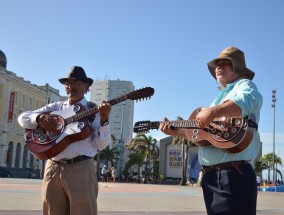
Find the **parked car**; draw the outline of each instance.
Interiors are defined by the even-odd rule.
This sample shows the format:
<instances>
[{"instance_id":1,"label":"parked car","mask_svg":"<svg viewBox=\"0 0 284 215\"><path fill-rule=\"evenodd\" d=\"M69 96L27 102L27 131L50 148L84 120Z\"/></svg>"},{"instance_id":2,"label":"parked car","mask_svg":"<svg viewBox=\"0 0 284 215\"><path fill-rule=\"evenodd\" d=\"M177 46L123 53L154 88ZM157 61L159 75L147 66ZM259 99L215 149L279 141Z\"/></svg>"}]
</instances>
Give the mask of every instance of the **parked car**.
<instances>
[{"instance_id":1,"label":"parked car","mask_svg":"<svg viewBox=\"0 0 284 215\"><path fill-rule=\"evenodd\" d=\"M4 169L0 169L0 177L5 177L9 178L13 176L11 172Z\"/></svg>"}]
</instances>

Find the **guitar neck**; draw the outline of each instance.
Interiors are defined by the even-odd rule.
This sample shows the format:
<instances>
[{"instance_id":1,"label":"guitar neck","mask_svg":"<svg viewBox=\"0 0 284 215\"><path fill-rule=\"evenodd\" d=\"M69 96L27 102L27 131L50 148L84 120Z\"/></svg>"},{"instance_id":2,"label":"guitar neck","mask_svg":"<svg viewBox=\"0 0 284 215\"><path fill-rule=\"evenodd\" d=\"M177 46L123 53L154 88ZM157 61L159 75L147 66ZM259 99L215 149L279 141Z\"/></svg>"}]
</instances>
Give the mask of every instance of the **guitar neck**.
<instances>
[{"instance_id":1,"label":"guitar neck","mask_svg":"<svg viewBox=\"0 0 284 215\"><path fill-rule=\"evenodd\" d=\"M199 126L199 122L198 124L197 120L190 119L192 120L180 120L170 121L171 126L175 128L184 128L189 129L200 128Z\"/></svg>"},{"instance_id":2,"label":"guitar neck","mask_svg":"<svg viewBox=\"0 0 284 215\"><path fill-rule=\"evenodd\" d=\"M93 107L79 113L72 117L72 121L74 122L90 116L93 115L98 112L98 107L96 106L94 107ZM108 103L112 106L128 99L127 95L123 95L123 96L118 97L114 99L107 101L107 103Z\"/></svg>"},{"instance_id":3,"label":"guitar neck","mask_svg":"<svg viewBox=\"0 0 284 215\"><path fill-rule=\"evenodd\" d=\"M178 120L174 121L168 121L173 128L184 128L189 129L200 128L198 122L195 120ZM158 129L161 123L165 122L163 121L152 121L148 123L148 126L152 129ZM140 126L135 126L138 127L143 127L146 125L142 125Z\"/></svg>"}]
</instances>

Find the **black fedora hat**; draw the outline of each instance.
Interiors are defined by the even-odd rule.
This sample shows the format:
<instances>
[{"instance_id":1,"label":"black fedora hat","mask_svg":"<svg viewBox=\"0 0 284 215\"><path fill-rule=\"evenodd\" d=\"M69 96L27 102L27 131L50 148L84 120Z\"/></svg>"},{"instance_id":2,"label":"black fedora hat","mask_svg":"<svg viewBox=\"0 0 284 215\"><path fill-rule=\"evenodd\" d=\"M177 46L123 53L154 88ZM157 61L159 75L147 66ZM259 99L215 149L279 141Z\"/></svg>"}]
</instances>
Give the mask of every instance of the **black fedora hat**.
<instances>
[{"instance_id":1,"label":"black fedora hat","mask_svg":"<svg viewBox=\"0 0 284 215\"><path fill-rule=\"evenodd\" d=\"M89 84L91 86L93 82L93 79L87 77L85 72L83 68L78 66L73 66L69 72L67 73L66 78L63 78L59 79L59 81L61 84L65 84L65 82L69 79L78 79Z\"/></svg>"}]
</instances>

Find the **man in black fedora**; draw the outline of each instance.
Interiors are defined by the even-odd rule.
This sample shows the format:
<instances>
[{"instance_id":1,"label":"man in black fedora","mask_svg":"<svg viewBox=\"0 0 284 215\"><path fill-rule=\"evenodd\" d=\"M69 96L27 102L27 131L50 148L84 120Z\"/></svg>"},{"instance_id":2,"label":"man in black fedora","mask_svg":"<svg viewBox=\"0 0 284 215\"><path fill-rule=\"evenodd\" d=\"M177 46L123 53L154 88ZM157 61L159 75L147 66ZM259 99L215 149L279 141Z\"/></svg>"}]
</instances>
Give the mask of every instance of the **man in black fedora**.
<instances>
[{"instance_id":1,"label":"man in black fedora","mask_svg":"<svg viewBox=\"0 0 284 215\"><path fill-rule=\"evenodd\" d=\"M111 141L110 129L108 123L108 119L111 108L110 104L104 102L98 106L98 112L87 121L91 129L91 134L83 139L75 140L55 156L47 160L44 175L42 190L43 215L80 215L84 214L93 215L97 215L97 206L98 184L96 170L92 157L96 155L97 151L103 150ZM91 78L87 77L85 71L80 66L73 66L65 78L59 79L59 82L64 85L69 100L63 102L61 101L49 104L35 111L26 111L19 116L18 121L21 126L27 129L34 129L39 126L49 131L55 131L58 125L55 119L46 114L55 111L61 111L62 115L67 114L67 110L73 110L75 106L87 109L96 104L88 102L84 96L88 91L93 82ZM75 123L70 125L70 131L77 129Z\"/></svg>"},{"instance_id":2,"label":"man in black fedora","mask_svg":"<svg viewBox=\"0 0 284 215\"><path fill-rule=\"evenodd\" d=\"M257 124L260 118L260 110L262 106L262 96L258 90L256 85L252 82L255 73L246 67L244 52L235 47L228 47L223 50L219 56L208 63L208 68L211 74L217 81L220 85L218 94L215 100L214 99L209 108L203 108L196 114L195 119L198 124L199 129L172 129L169 120L165 118L165 122L160 124L160 130L166 134L186 138L192 141L197 138L208 133L208 139L204 138L204 140L220 140L219 148L213 144L199 147L198 152L199 163L202 165L203 178L202 179L202 188L206 207L208 215L255 215L257 195L255 174L250 162L256 158L260 150L260 137L257 128ZM223 148L227 140L231 140L227 137L232 137L237 133L240 120L233 121L235 116L247 117L251 117L249 123L246 124L252 132L252 139L248 141L247 147L243 148L239 151L227 150ZM224 118L229 120L225 121L219 120Z\"/></svg>"}]
</instances>

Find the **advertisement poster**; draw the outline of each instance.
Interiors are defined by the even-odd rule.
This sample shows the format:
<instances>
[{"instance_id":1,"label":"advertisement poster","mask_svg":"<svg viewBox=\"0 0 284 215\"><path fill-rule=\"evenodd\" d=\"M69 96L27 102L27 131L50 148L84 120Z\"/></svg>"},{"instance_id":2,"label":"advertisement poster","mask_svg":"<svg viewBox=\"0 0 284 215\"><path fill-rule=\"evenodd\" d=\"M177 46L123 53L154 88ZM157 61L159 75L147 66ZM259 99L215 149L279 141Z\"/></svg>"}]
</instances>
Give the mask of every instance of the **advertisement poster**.
<instances>
[{"instance_id":1,"label":"advertisement poster","mask_svg":"<svg viewBox=\"0 0 284 215\"><path fill-rule=\"evenodd\" d=\"M181 150L170 150L169 153L169 167L172 168L180 168L182 165L182 155Z\"/></svg>"}]
</instances>

